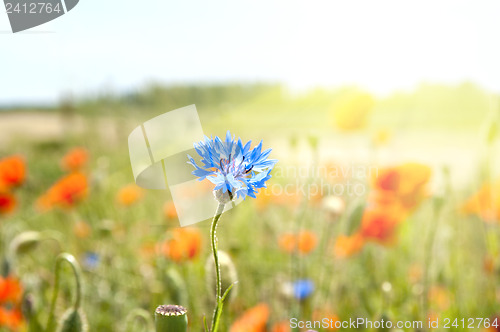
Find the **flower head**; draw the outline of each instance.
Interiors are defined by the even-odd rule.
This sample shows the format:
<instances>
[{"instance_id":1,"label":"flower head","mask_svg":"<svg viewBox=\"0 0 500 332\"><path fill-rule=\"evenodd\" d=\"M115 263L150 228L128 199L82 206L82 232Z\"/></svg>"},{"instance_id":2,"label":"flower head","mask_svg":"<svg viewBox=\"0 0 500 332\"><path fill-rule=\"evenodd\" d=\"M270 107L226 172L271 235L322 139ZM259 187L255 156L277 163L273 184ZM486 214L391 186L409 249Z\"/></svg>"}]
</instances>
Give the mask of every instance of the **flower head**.
<instances>
[{"instance_id":1,"label":"flower head","mask_svg":"<svg viewBox=\"0 0 500 332\"><path fill-rule=\"evenodd\" d=\"M236 140L228 131L224 141L218 137L212 138L205 137L204 141L194 144L195 149L202 158L201 160L202 166L197 165L194 159L188 155L189 160L188 163L194 166L195 170L191 173L201 180L207 179L215 185L214 192L219 196L228 193L230 198L235 197L244 199L248 196L256 198L257 189L266 187L265 182L272 177L270 173L277 160L267 160L272 149L262 150L262 141L254 148L250 150L251 140L244 145L240 139Z\"/></svg>"},{"instance_id":2,"label":"flower head","mask_svg":"<svg viewBox=\"0 0 500 332\"><path fill-rule=\"evenodd\" d=\"M81 173L73 173L62 178L58 181L43 195L39 199L37 203L39 208L43 211L56 207L66 208L66 209L74 207L78 203L82 201L88 195L88 181L86 176Z\"/></svg>"},{"instance_id":3,"label":"flower head","mask_svg":"<svg viewBox=\"0 0 500 332\"><path fill-rule=\"evenodd\" d=\"M334 248L334 252L336 257L340 258L344 258L349 257L357 253L362 250L364 243L364 238L360 233L356 233L349 236L345 235L340 235L336 240Z\"/></svg>"},{"instance_id":4,"label":"flower head","mask_svg":"<svg viewBox=\"0 0 500 332\"><path fill-rule=\"evenodd\" d=\"M493 183L485 183L479 190L479 191L472 196L463 204L462 208L462 212L469 214L474 214L480 217L486 222L492 222L500 220L500 180Z\"/></svg>"},{"instance_id":5,"label":"flower head","mask_svg":"<svg viewBox=\"0 0 500 332\"><path fill-rule=\"evenodd\" d=\"M0 275L0 330L4 330L1 328L7 328L8 330L15 331L22 325L23 321L21 310L21 299L23 290L21 284L18 279L10 276L5 278Z\"/></svg>"},{"instance_id":6,"label":"flower head","mask_svg":"<svg viewBox=\"0 0 500 332\"><path fill-rule=\"evenodd\" d=\"M267 323L270 315L270 309L268 305L264 303L261 303L249 309L232 324L229 331L232 332L265 332Z\"/></svg>"},{"instance_id":7,"label":"flower head","mask_svg":"<svg viewBox=\"0 0 500 332\"><path fill-rule=\"evenodd\" d=\"M118 192L116 198L118 203L124 206L130 206L138 202L143 197L145 193L144 190L135 184L130 184L121 188Z\"/></svg>"},{"instance_id":8,"label":"flower head","mask_svg":"<svg viewBox=\"0 0 500 332\"><path fill-rule=\"evenodd\" d=\"M85 167L88 161L89 157L88 151L80 146L69 151L61 160L61 168L66 171L78 171Z\"/></svg>"},{"instance_id":9,"label":"flower head","mask_svg":"<svg viewBox=\"0 0 500 332\"><path fill-rule=\"evenodd\" d=\"M185 228L177 228L173 230L170 238L161 245L160 250L165 256L175 262L182 262L194 259L198 257L201 250L201 233L198 228L192 227L187 227Z\"/></svg>"},{"instance_id":10,"label":"flower head","mask_svg":"<svg viewBox=\"0 0 500 332\"><path fill-rule=\"evenodd\" d=\"M304 255L311 253L316 247L318 242L318 237L313 231L303 230L296 234L294 233L285 233L280 236L278 240L278 244L282 250L288 253L295 253L297 252Z\"/></svg>"},{"instance_id":11,"label":"flower head","mask_svg":"<svg viewBox=\"0 0 500 332\"><path fill-rule=\"evenodd\" d=\"M17 203L15 198L11 193L7 192L3 193L0 190L0 215L7 214L11 212L15 209Z\"/></svg>"},{"instance_id":12,"label":"flower head","mask_svg":"<svg viewBox=\"0 0 500 332\"><path fill-rule=\"evenodd\" d=\"M308 279L302 279L294 282L292 286L293 288L293 293L295 298L299 300L304 300L306 299L314 292L315 286L313 281Z\"/></svg>"},{"instance_id":13,"label":"flower head","mask_svg":"<svg viewBox=\"0 0 500 332\"><path fill-rule=\"evenodd\" d=\"M26 175L26 166L23 158L19 156L10 156L0 160L0 189L7 190L16 187L20 185L24 182Z\"/></svg>"},{"instance_id":14,"label":"flower head","mask_svg":"<svg viewBox=\"0 0 500 332\"><path fill-rule=\"evenodd\" d=\"M168 220L177 218L177 212L174 204L173 201L167 201L163 206L163 210L165 218Z\"/></svg>"},{"instance_id":15,"label":"flower head","mask_svg":"<svg viewBox=\"0 0 500 332\"><path fill-rule=\"evenodd\" d=\"M431 177L431 168L425 165L417 163L406 163L396 167L381 169L373 180L374 188L378 191L389 195L393 195L401 204L405 208L409 210L414 210L427 195L427 185Z\"/></svg>"},{"instance_id":16,"label":"flower head","mask_svg":"<svg viewBox=\"0 0 500 332\"><path fill-rule=\"evenodd\" d=\"M370 240L384 244L390 244L394 243L397 227L399 223L398 216L393 214L390 210L386 210L379 208L367 210L364 212L361 223L360 233L365 240Z\"/></svg>"}]
</instances>

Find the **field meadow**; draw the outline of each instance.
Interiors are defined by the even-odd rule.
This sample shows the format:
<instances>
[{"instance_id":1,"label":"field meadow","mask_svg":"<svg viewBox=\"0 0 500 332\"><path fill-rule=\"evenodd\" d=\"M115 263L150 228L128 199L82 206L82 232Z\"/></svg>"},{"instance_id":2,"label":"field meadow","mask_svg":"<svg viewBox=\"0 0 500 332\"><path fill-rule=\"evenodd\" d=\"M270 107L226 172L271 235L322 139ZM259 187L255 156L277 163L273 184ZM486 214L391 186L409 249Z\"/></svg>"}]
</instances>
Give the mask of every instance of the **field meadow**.
<instances>
[{"instance_id":1,"label":"field meadow","mask_svg":"<svg viewBox=\"0 0 500 332\"><path fill-rule=\"evenodd\" d=\"M452 86L424 84L415 89L378 97L354 87L293 92L277 84L173 86L155 84L121 95L109 93L78 98L67 96L55 107L13 107L0 111L0 259L2 263L0 282L0 331L51 331L49 320L63 332L67 311L77 307L89 331L153 331L153 313L160 304L178 304L188 309L189 331L203 331L203 316L210 322L215 302L215 275L210 244L210 219L181 229L169 190L146 190L134 184L126 138L134 128L153 117L184 106L196 104L205 135L225 137L227 130L254 146L263 140L263 149L273 149L269 157L278 160L264 189L221 216L217 233L223 289L237 281L226 300L219 331L242 332L277 332L309 330L291 325L293 318L304 323L327 319L331 326L312 328L317 331L347 330L351 327L335 327L335 323L360 318L373 321L423 322L422 326L382 328L359 326L359 330L445 331L447 318L451 329L462 331L472 327L483 332L500 330L500 167L500 97L467 82ZM76 259L72 265L55 257L66 252ZM81 286L81 302L77 306L78 282ZM439 322L439 326L428 327L429 320ZM53 302L55 286L60 290Z\"/></svg>"}]
</instances>

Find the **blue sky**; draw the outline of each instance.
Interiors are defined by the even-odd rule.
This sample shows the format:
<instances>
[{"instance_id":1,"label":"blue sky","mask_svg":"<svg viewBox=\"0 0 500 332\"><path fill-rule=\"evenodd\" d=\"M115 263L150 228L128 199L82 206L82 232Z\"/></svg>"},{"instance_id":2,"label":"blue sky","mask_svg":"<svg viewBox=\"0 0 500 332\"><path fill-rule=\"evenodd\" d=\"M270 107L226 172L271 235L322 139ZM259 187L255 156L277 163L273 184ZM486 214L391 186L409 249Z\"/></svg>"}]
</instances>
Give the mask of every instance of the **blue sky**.
<instances>
[{"instance_id":1,"label":"blue sky","mask_svg":"<svg viewBox=\"0 0 500 332\"><path fill-rule=\"evenodd\" d=\"M500 21L497 17L500 12L500 1L424 1L412 2L396 0L366 1L250 1L80 0L79 5L63 17L24 33L12 34L5 11L0 12L0 104L43 102L56 102L63 93L70 92L76 95L88 94L104 90L117 92L141 87L150 82L282 82L296 92L318 86L334 87L346 84L356 84L374 93L384 95L396 90L409 89L422 82L454 83L470 80L492 91L500 92Z\"/></svg>"}]
</instances>

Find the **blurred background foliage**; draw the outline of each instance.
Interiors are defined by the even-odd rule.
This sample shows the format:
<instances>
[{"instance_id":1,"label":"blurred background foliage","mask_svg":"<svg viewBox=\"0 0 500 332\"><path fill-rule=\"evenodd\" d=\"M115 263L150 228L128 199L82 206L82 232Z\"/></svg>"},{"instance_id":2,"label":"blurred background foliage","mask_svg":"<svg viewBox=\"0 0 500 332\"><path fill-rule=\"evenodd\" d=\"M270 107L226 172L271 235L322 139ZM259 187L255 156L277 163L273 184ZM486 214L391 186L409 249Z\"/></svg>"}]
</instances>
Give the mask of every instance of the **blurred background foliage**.
<instances>
[{"instance_id":1,"label":"blurred background foliage","mask_svg":"<svg viewBox=\"0 0 500 332\"><path fill-rule=\"evenodd\" d=\"M377 97L353 87L293 92L278 84L246 84L166 86L152 84L140 90L118 95L110 94L82 97L65 96L55 107L8 107L0 112L0 159L19 154L27 168L22 187L4 190L8 198L0 218L0 256L7 258L10 244L17 235L34 230L44 235L36 250L24 251L9 261L9 271L34 298L32 306L44 323L53 277L54 256L62 250L74 254L84 269L84 305L92 331L125 331L125 317L137 307L152 313L158 304L175 303L188 307L191 331L200 331L203 315L210 317L213 303L205 265L209 256L208 221L186 231L180 230L168 191L141 190L134 185L128 157L127 136L133 128L156 115L195 103L206 135L223 135L228 129L244 140L264 141L264 147L273 149L271 157L279 159L279 167L333 169L336 173L305 175L283 172L272 179L271 185L306 185L306 191L287 195L264 191L256 201L251 200L222 216L219 234L220 248L227 253L227 276L237 274L238 287L223 317L223 331L290 331L286 326L290 317L305 319L365 317L370 319L425 320L429 317L492 317L498 313L500 232L497 212L500 190L494 184L498 175L498 97L469 82L455 85L422 84L415 90ZM350 180L366 188L361 195L313 193L311 184L344 184ZM57 312L61 313L71 302L72 278L64 278ZM4 304L0 293L0 309L18 308L21 299ZM388 178L379 183L369 174L370 166ZM397 212L393 205L409 197L415 201ZM383 209L381 219L368 213L373 205ZM390 190L397 202L387 198L372 195ZM25 316L18 325L11 323L11 330L24 330ZM405 182L412 195L400 188ZM84 180L72 177L75 173L83 174ZM401 181L394 187L393 176Z\"/></svg>"}]
</instances>

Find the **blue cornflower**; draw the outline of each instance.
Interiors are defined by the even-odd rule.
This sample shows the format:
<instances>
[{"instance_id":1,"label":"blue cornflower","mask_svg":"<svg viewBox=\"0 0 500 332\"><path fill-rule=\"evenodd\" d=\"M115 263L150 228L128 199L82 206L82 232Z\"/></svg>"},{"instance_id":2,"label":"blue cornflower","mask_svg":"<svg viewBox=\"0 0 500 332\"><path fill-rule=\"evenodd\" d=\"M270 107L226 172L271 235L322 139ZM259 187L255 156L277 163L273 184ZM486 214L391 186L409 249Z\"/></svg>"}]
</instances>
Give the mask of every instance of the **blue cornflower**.
<instances>
[{"instance_id":1,"label":"blue cornflower","mask_svg":"<svg viewBox=\"0 0 500 332\"><path fill-rule=\"evenodd\" d=\"M293 283L293 293L295 298L299 300L304 300L310 296L313 292L315 288L314 283L314 282L308 279L304 279L302 280L298 280Z\"/></svg>"},{"instance_id":2,"label":"blue cornflower","mask_svg":"<svg viewBox=\"0 0 500 332\"><path fill-rule=\"evenodd\" d=\"M100 257L97 253L93 252L86 252L84 256L83 263L84 266L89 270L93 270L97 268L100 262Z\"/></svg>"},{"instance_id":3,"label":"blue cornflower","mask_svg":"<svg viewBox=\"0 0 500 332\"><path fill-rule=\"evenodd\" d=\"M270 172L278 160L267 159L272 149L268 149L262 152L262 141L254 148L250 150L251 140L243 146L241 139L235 140L228 131L224 142L219 137L209 138L205 136L205 140L194 144L194 148L201 157L202 166L198 166L192 157L188 155L189 160L188 163L194 166L195 170L191 173L198 177L200 181L206 178L215 185L214 191L217 193L228 193L231 198L236 197L245 199L248 196L256 198L257 189L266 187L265 182L271 178Z\"/></svg>"}]
</instances>

